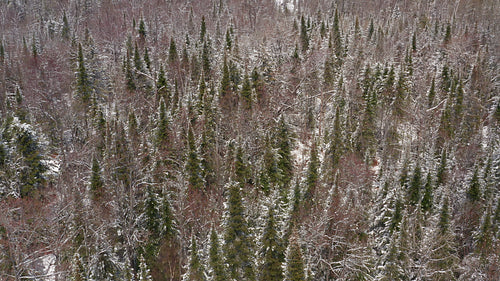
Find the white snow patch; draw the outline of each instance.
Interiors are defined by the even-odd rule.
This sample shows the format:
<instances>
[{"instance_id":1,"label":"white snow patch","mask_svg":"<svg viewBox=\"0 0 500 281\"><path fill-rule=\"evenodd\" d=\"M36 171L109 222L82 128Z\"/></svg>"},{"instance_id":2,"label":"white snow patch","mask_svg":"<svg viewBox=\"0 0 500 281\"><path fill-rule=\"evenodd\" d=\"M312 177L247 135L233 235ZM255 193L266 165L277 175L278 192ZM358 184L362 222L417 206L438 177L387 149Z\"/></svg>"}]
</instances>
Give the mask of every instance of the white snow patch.
<instances>
[{"instance_id":1,"label":"white snow patch","mask_svg":"<svg viewBox=\"0 0 500 281\"><path fill-rule=\"evenodd\" d=\"M42 279L40 280L49 281L55 281L56 279L56 256L53 254L49 254L42 257L41 258L43 268L44 276L40 278Z\"/></svg>"},{"instance_id":2,"label":"white snow patch","mask_svg":"<svg viewBox=\"0 0 500 281\"><path fill-rule=\"evenodd\" d=\"M291 154L293 158L297 163L300 168L304 162L305 163L306 160L308 156L307 155L307 151L308 151L304 143L298 141L295 149L291 151Z\"/></svg>"},{"instance_id":3,"label":"white snow patch","mask_svg":"<svg viewBox=\"0 0 500 281\"><path fill-rule=\"evenodd\" d=\"M483 126L482 131L482 145L483 149L486 149L488 147L488 143L489 127L487 126Z\"/></svg>"},{"instance_id":4,"label":"white snow patch","mask_svg":"<svg viewBox=\"0 0 500 281\"><path fill-rule=\"evenodd\" d=\"M277 5L282 7L286 7L287 10L290 11L294 12L295 10L295 1L291 0L275 0L275 1Z\"/></svg>"}]
</instances>

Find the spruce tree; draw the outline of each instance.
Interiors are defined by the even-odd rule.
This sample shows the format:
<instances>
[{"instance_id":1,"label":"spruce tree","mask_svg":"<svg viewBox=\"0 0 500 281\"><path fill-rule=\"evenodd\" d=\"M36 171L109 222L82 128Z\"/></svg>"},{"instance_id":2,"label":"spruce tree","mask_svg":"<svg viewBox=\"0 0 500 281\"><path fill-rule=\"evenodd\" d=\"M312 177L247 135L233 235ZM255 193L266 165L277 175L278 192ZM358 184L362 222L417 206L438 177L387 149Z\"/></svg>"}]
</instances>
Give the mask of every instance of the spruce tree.
<instances>
[{"instance_id":1,"label":"spruce tree","mask_svg":"<svg viewBox=\"0 0 500 281\"><path fill-rule=\"evenodd\" d=\"M204 41L206 32L206 27L205 18L203 15L201 20L200 35L200 41Z\"/></svg>"},{"instance_id":2,"label":"spruce tree","mask_svg":"<svg viewBox=\"0 0 500 281\"><path fill-rule=\"evenodd\" d=\"M103 195L104 191L104 184L101 177L99 164L97 158L95 157L93 158L92 167L92 172L90 182L90 189L94 200L97 200Z\"/></svg>"},{"instance_id":3,"label":"spruce tree","mask_svg":"<svg viewBox=\"0 0 500 281\"><path fill-rule=\"evenodd\" d=\"M309 48L309 40L308 29L305 21L304 16L301 16L301 22L300 37L302 49L303 52L306 52Z\"/></svg>"},{"instance_id":4,"label":"spruce tree","mask_svg":"<svg viewBox=\"0 0 500 281\"><path fill-rule=\"evenodd\" d=\"M169 90L166 77L165 76L165 72L163 68L163 65L160 65L160 69L158 75L156 86L157 86L157 93L158 97L162 98L167 101L168 104L169 100Z\"/></svg>"},{"instance_id":5,"label":"spruce tree","mask_svg":"<svg viewBox=\"0 0 500 281\"><path fill-rule=\"evenodd\" d=\"M286 281L301 281L305 280L305 269L302 252L296 237L294 237L291 241L289 248L287 257L286 274Z\"/></svg>"},{"instance_id":6,"label":"spruce tree","mask_svg":"<svg viewBox=\"0 0 500 281\"><path fill-rule=\"evenodd\" d=\"M249 77L245 74L243 85L241 91L241 95L243 103L243 108L248 110L252 108L252 89Z\"/></svg>"},{"instance_id":7,"label":"spruce tree","mask_svg":"<svg viewBox=\"0 0 500 281\"><path fill-rule=\"evenodd\" d=\"M262 239L262 247L261 251L262 259L262 263L260 273L260 280L265 281L279 281L283 280L282 264L284 260L284 251L281 238L280 239L279 235L276 230L277 226L275 220L273 207L270 207L267 220Z\"/></svg>"},{"instance_id":8,"label":"spruce tree","mask_svg":"<svg viewBox=\"0 0 500 281\"><path fill-rule=\"evenodd\" d=\"M428 95L428 106L430 109L433 105L435 96L435 78L433 77L431 84L431 86Z\"/></svg>"},{"instance_id":9,"label":"spruce tree","mask_svg":"<svg viewBox=\"0 0 500 281\"><path fill-rule=\"evenodd\" d=\"M212 280L217 281L226 281L227 279L226 273L224 268L223 261L220 255L219 248L219 239L216 231L212 228L210 239L209 260L209 264L212 270Z\"/></svg>"},{"instance_id":10,"label":"spruce tree","mask_svg":"<svg viewBox=\"0 0 500 281\"><path fill-rule=\"evenodd\" d=\"M224 252L226 263L228 266L230 277L235 280L244 280L246 281L255 280L255 275L253 267L250 235L247 224L242 199L240 193L240 186L236 184L232 184L229 188L228 209L228 219L224 237Z\"/></svg>"},{"instance_id":11,"label":"spruce tree","mask_svg":"<svg viewBox=\"0 0 500 281\"><path fill-rule=\"evenodd\" d=\"M193 236L191 240L191 249L188 273L187 273L189 281L203 281L207 279L205 277L203 265L198 254L198 251L195 237Z\"/></svg>"},{"instance_id":12,"label":"spruce tree","mask_svg":"<svg viewBox=\"0 0 500 281\"><path fill-rule=\"evenodd\" d=\"M419 164L417 164L414 171L413 176L410 182L408 193L408 203L413 206L419 203L420 199L421 181L421 170Z\"/></svg>"},{"instance_id":13,"label":"spruce tree","mask_svg":"<svg viewBox=\"0 0 500 281\"><path fill-rule=\"evenodd\" d=\"M478 168L476 167L468 188L466 192L467 197L471 202L475 202L480 200L481 196L480 186L478 174Z\"/></svg>"},{"instance_id":14,"label":"spruce tree","mask_svg":"<svg viewBox=\"0 0 500 281\"><path fill-rule=\"evenodd\" d=\"M81 44L79 44L78 47L78 66L77 89L77 96L79 97L83 104L87 104L90 100L91 94L91 88L90 83L85 65L83 52Z\"/></svg>"},{"instance_id":15,"label":"spruce tree","mask_svg":"<svg viewBox=\"0 0 500 281\"><path fill-rule=\"evenodd\" d=\"M70 30L68 21L65 11L63 14L63 26L61 30L61 37L66 40L69 39L70 35Z\"/></svg>"},{"instance_id":16,"label":"spruce tree","mask_svg":"<svg viewBox=\"0 0 500 281\"><path fill-rule=\"evenodd\" d=\"M168 58L170 63L174 63L174 62L178 61L178 56L177 49L174 38L172 36L171 38L169 50L169 56Z\"/></svg>"},{"instance_id":17,"label":"spruce tree","mask_svg":"<svg viewBox=\"0 0 500 281\"><path fill-rule=\"evenodd\" d=\"M429 172L426 179L426 183L424 187L424 194L421 203L422 210L425 212L428 212L432 210L433 204L433 191L432 180L430 172Z\"/></svg>"},{"instance_id":18,"label":"spruce tree","mask_svg":"<svg viewBox=\"0 0 500 281\"><path fill-rule=\"evenodd\" d=\"M138 32L141 37L141 38L145 38L147 34L146 32L146 28L143 18L141 18L140 21L138 29Z\"/></svg>"},{"instance_id":19,"label":"spruce tree","mask_svg":"<svg viewBox=\"0 0 500 281\"><path fill-rule=\"evenodd\" d=\"M319 162L316 144L313 144L312 148L311 148L309 161L307 173L306 178L306 191L304 197L305 201L311 201L314 196L316 191L315 190L318 182L319 176Z\"/></svg>"},{"instance_id":20,"label":"spruce tree","mask_svg":"<svg viewBox=\"0 0 500 281\"><path fill-rule=\"evenodd\" d=\"M159 117L157 123L156 134L156 138L157 146L162 150L164 150L168 148L169 142L169 132L168 125L169 121L167 116L165 103L163 99L162 98L160 102L159 113Z\"/></svg>"},{"instance_id":21,"label":"spruce tree","mask_svg":"<svg viewBox=\"0 0 500 281\"><path fill-rule=\"evenodd\" d=\"M292 178L293 172L293 166L291 152L291 141L288 126L285 121L283 114L278 124L278 134L277 138L278 144L278 159L277 166L279 173L278 179L283 187L287 187L290 182Z\"/></svg>"},{"instance_id":22,"label":"spruce tree","mask_svg":"<svg viewBox=\"0 0 500 281\"><path fill-rule=\"evenodd\" d=\"M203 181L201 176L201 172L200 161L198 155L196 146L193 131L190 125L188 132L188 154L186 168L188 176L189 186L192 190L200 190L203 186Z\"/></svg>"}]
</instances>

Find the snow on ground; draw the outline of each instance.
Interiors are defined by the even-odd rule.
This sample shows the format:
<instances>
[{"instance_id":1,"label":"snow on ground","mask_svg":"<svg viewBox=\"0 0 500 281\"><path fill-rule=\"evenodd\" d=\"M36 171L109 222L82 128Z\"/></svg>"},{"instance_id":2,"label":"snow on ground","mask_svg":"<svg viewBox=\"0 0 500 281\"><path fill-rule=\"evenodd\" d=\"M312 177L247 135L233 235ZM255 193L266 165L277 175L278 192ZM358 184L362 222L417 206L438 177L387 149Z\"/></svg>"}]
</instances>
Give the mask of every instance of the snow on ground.
<instances>
[{"instance_id":1,"label":"snow on ground","mask_svg":"<svg viewBox=\"0 0 500 281\"><path fill-rule=\"evenodd\" d=\"M49 254L42 257L41 256L41 260L43 268L44 275L41 279L41 280L46 281L55 281L56 279L56 270L55 272L56 266L56 256L53 254Z\"/></svg>"},{"instance_id":2,"label":"snow on ground","mask_svg":"<svg viewBox=\"0 0 500 281\"><path fill-rule=\"evenodd\" d=\"M291 0L275 0L277 5L286 7L288 11L295 11L295 1Z\"/></svg>"}]
</instances>

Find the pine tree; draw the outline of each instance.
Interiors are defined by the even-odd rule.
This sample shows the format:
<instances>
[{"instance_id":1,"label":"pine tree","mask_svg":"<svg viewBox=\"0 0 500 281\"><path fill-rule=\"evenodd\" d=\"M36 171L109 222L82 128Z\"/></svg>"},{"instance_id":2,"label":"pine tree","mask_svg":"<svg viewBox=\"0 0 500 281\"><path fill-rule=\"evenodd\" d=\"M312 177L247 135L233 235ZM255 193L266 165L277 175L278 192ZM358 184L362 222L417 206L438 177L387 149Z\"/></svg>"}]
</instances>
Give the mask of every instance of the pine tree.
<instances>
[{"instance_id":1,"label":"pine tree","mask_svg":"<svg viewBox=\"0 0 500 281\"><path fill-rule=\"evenodd\" d=\"M134 65L136 70L140 72L144 71L143 70L143 66L141 56L140 56L137 44L137 42L135 43L134 54Z\"/></svg>"},{"instance_id":2,"label":"pine tree","mask_svg":"<svg viewBox=\"0 0 500 281\"><path fill-rule=\"evenodd\" d=\"M447 159L446 149L443 149L440 160L440 164L437 170L436 179L436 187L438 187L444 183L445 182Z\"/></svg>"},{"instance_id":3,"label":"pine tree","mask_svg":"<svg viewBox=\"0 0 500 281\"><path fill-rule=\"evenodd\" d=\"M260 273L260 280L265 281L279 281L283 280L282 264L284 260L284 251L283 247L282 242L276 230L277 226L275 221L273 208L271 207L269 210L268 217L264 231L262 239L262 247L261 251L262 259L262 263Z\"/></svg>"},{"instance_id":4,"label":"pine tree","mask_svg":"<svg viewBox=\"0 0 500 281\"><path fill-rule=\"evenodd\" d=\"M333 35L333 45L335 50L335 54L337 59L340 63L338 64L340 65L344 56L344 49L342 45L342 40L339 21L338 10L336 9L335 11L332 29Z\"/></svg>"},{"instance_id":5,"label":"pine tree","mask_svg":"<svg viewBox=\"0 0 500 281\"><path fill-rule=\"evenodd\" d=\"M202 281L206 280L202 263L199 256L198 255L198 251L195 237L193 236L191 240L191 249L189 267L187 275L188 275L188 280L191 281Z\"/></svg>"},{"instance_id":6,"label":"pine tree","mask_svg":"<svg viewBox=\"0 0 500 281\"><path fill-rule=\"evenodd\" d=\"M23 166L19 172L20 188L20 198L33 197L38 197L40 188L44 186L45 180L43 173L48 169L43 163L43 158L41 154L41 150L35 136L30 131L22 130L18 135L16 140L17 150L21 153L23 161Z\"/></svg>"},{"instance_id":7,"label":"pine tree","mask_svg":"<svg viewBox=\"0 0 500 281\"><path fill-rule=\"evenodd\" d=\"M301 281L305 280L305 268L301 249L299 245L296 237L293 237L290 244L288 252L286 270L286 281Z\"/></svg>"},{"instance_id":8,"label":"pine tree","mask_svg":"<svg viewBox=\"0 0 500 281\"><path fill-rule=\"evenodd\" d=\"M210 238L209 261L210 266L212 270L212 280L217 281L223 281L227 280L227 278L222 259L220 255L219 248L219 239L215 230L212 227Z\"/></svg>"},{"instance_id":9,"label":"pine tree","mask_svg":"<svg viewBox=\"0 0 500 281\"><path fill-rule=\"evenodd\" d=\"M251 243L242 200L240 193L240 185L234 184L229 187L228 212L228 219L224 239L224 252L229 271L230 277L235 280L255 280L255 274L253 268L251 249Z\"/></svg>"},{"instance_id":10,"label":"pine tree","mask_svg":"<svg viewBox=\"0 0 500 281\"><path fill-rule=\"evenodd\" d=\"M90 189L92 193L92 196L94 200L98 200L100 199L104 192L104 184L101 177L99 164L97 158L93 157L92 168L92 172L90 182Z\"/></svg>"},{"instance_id":11,"label":"pine tree","mask_svg":"<svg viewBox=\"0 0 500 281\"><path fill-rule=\"evenodd\" d=\"M334 175L335 171L338 167L339 162L343 151L342 132L340 116L340 108L341 107L337 106L335 114L334 124L328 151L328 157L330 162L329 165L330 165L329 169L330 169L328 177L329 177L330 181L333 180Z\"/></svg>"},{"instance_id":12,"label":"pine tree","mask_svg":"<svg viewBox=\"0 0 500 281\"><path fill-rule=\"evenodd\" d=\"M476 239L476 251L480 253L482 256L486 256L491 253L494 249L494 235L490 209L484 215L481 227Z\"/></svg>"},{"instance_id":13,"label":"pine tree","mask_svg":"<svg viewBox=\"0 0 500 281\"><path fill-rule=\"evenodd\" d=\"M466 193L467 197L471 202L475 202L480 200L481 196L480 186L478 174L478 168L476 167L472 178Z\"/></svg>"}]
</instances>

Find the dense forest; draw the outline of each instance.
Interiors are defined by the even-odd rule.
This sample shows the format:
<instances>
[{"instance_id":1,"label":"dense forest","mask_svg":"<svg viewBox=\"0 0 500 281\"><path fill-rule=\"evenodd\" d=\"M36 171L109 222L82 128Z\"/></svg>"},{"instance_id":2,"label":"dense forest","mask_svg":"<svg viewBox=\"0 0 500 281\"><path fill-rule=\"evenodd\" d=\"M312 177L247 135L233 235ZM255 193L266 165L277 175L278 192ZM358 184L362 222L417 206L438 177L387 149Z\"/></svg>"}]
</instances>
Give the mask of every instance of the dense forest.
<instances>
[{"instance_id":1,"label":"dense forest","mask_svg":"<svg viewBox=\"0 0 500 281\"><path fill-rule=\"evenodd\" d=\"M129 0L0 0L0 280L251 280L274 281L325 280L500 280L500 2L496 0L427 0L417 1L395 0Z\"/></svg>"}]
</instances>

